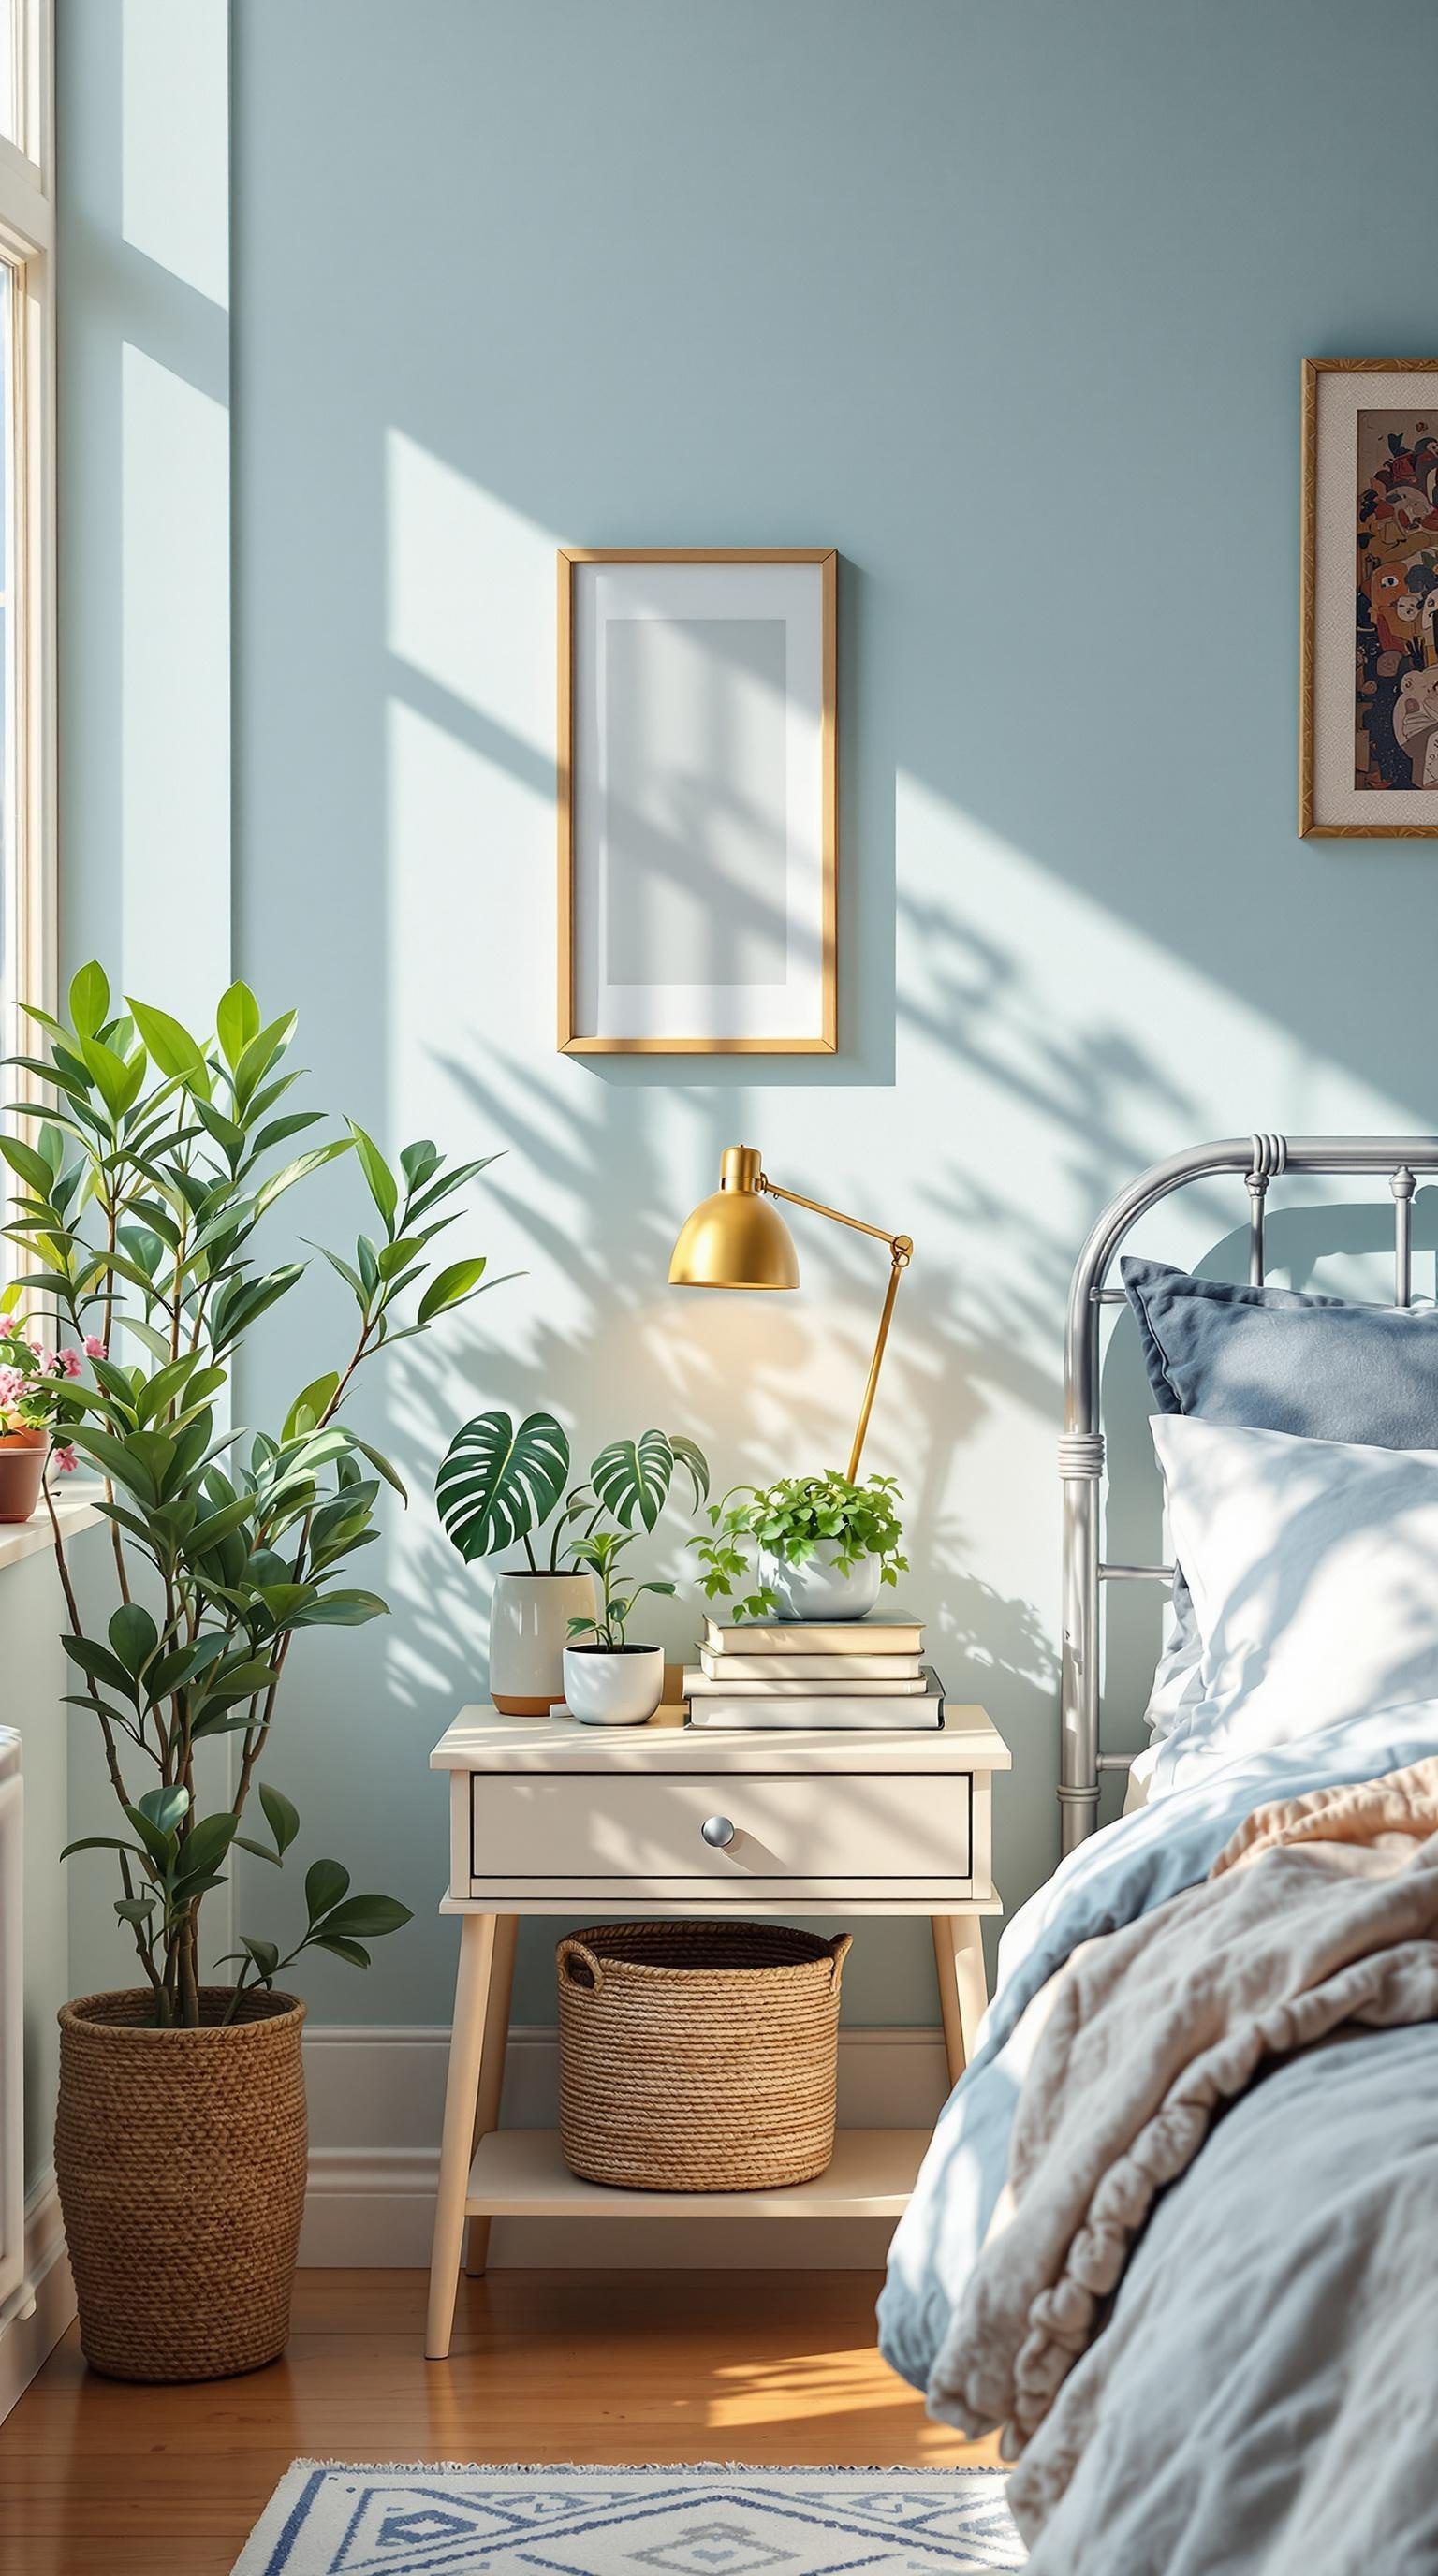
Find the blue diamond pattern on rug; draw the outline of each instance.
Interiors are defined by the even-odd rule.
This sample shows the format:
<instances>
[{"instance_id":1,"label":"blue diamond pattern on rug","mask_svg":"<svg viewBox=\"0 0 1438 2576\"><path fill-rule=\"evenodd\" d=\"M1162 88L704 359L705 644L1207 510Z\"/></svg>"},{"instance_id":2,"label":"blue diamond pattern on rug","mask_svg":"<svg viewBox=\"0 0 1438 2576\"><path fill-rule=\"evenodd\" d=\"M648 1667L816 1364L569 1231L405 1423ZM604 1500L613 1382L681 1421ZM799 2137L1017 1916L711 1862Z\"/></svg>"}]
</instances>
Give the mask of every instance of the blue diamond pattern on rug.
<instances>
[{"instance_id":1,"label":"blue diamond pattern on rug","mask_svg":"<svg viewBox=\"0 0 1438 2576\"><path fill-rule=\"evenodd\" d=\"M1004 2473L995 2470L813 2471L716 2466L623 2470L296 2463L282 2481L237 2565L234 2576L970 2576L1009 2576L1024 2565L1024 2552L1006 2508Z\"/></svg>"}]
</instances>

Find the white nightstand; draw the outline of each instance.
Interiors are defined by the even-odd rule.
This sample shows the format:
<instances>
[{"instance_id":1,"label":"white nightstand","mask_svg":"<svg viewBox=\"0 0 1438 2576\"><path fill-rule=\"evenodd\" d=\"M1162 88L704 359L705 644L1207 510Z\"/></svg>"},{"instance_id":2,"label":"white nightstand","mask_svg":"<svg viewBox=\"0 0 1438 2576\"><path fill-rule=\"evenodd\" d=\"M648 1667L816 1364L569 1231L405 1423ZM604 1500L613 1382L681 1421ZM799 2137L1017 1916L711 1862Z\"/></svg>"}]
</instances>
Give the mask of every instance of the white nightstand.
<instances>
[{"instance_id":1,"label":"white nightstand","mask_svg":"<svg viewBox=\"0 0 1438 2576\"><path fill-rule=\"evenodd\" d=\"M518 1917L605 1912L630 1918L735 1914L777 1918L840 1913L846 1923L899 1914L931 1917L950 2077L962 2072L987 2000L980 1917L1002 1911L990 1870L991 1776L1010 1767L1010 1752L981 1707L950 1707L943 1729L907 1732L695 1730L667 1709L644 1727L601 1731L563 1720L505 1716L487 1705L464 1709L431 1755L431 1766L451 1773L450 1878L441 1910L463 1916L437 2200L426 2350L434 2360L448 2356L466 2218L471 2222L469 2269L483 2271L493 2216L900 2215L929 2134L918 2130L841 2131L832 2165L818 2180L785 2190L732 2194L624 2194L576 2179L564 2163L554 2131L497 2131ZM716 1816L733 1822L733 1838L715 1843L701 1829Z\"/></svg>"}]
</instances>

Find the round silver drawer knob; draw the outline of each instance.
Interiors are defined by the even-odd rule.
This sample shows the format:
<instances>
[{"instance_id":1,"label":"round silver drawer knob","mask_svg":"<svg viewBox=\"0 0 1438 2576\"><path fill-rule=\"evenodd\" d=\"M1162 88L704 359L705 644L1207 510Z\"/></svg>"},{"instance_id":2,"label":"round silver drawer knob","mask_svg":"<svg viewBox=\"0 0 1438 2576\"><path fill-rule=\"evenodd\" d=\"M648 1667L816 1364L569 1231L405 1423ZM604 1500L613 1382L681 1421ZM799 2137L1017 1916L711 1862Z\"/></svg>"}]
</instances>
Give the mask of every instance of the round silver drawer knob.
<instances>
[{"instance_id":1,"label":"round silver drawer knob","mask_svg":"<svg viewBox=\"0 0 1438 2576\"><path fill-rule=\"evenodd\" d=\"M712 1816L705 1820L701 1828L702 1836L706 1843L715 1848L725 1848L737 1838L735 1824L726 1816Z\"/></svg>"}]
</instances>

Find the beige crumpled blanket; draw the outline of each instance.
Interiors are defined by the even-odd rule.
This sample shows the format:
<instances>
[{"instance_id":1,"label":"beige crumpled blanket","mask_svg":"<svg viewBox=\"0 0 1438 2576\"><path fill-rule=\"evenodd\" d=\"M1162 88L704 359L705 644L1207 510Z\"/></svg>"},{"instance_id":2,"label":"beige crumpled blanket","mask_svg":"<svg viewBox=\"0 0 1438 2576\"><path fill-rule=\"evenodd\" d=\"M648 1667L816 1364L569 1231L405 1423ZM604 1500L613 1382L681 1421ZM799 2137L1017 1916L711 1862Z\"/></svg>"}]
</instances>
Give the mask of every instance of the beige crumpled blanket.
<instances>
[{"instance_id":1,"label":"beige crumpled blanket","mask_svg":"<svg viewBox=\"0 0 1438 2576\"><path fill-rule=\"evenodd\" d=\"M1257 1810L1233 1836L1206 1879L1132 1924L1082 1945L1030 2005L1009 2045L1028 2063L1012 2134L1008 2183L930 2379L930 2411L975 2437L1004 2426L1006 2456L1017 2457L1047 2413L1061 2384L1095 2335L1156 2193L1192 2163L1216 2114L1272 2059L1331 2038L1347 2025L1391 2026L1438 2018L1438 1757L1364 1784L1328 1789Z\"/></svg>"}]
</instances>

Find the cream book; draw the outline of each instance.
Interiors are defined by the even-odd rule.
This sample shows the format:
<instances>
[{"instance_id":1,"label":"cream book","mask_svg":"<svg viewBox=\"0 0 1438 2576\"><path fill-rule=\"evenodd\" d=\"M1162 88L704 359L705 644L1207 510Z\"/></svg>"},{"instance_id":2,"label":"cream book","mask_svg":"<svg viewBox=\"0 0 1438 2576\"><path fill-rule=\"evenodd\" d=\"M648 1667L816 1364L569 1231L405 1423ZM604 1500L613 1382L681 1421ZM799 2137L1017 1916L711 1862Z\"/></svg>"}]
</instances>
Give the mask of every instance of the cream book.
<instances>
[{"instance_id":1,"label":"cream book","mask_svg":"<svg viewBox=\"0 0 1438 2576\"><path fill-rule=\"evenodd\" d=\"M860 1655L876 1654L916 1656L923 1651L923 1623L908 1616L890 1616L884 1619L819 1622L792 1621L725 1624L707 1616L703 1646L712 1653Z\"/></svg>"},{"instance_id":2,"label":"cream book","mask_svg":"<svg viewBox=\"0 0 1438 2576\"><path fill-rule=\"evenodd\" d=\"M748 1654L727 1651L720 1653L706 1647L700 1649L700 1666L705 1677L736 1684L748 1681L786 1681L838 1688L864 1683L906 1683L919 1685L924 1669L919 1655L857 1654Z\"/></svg>"},{"instance_id":3,"label":"cream book","mask_svg":"<svg viewBox=\"0 0 1438 2576\"><path fill-rule=\"evenodd\" d=\"M736 1678L713 1670L731 1659L711 1657L709 1667L687 1667L682 1678L685 1695L705 1697L716 1694L749 1695L765 1694L782 1697L877 1697L922 1695L929 1686L923 1668L917 1665L911 1677L834 1676L819 1680L810 1675L795 1678L775 1672Z\"/></svg>"},{"instance_id":4,"label":"cream book","mask_svg":"<svg viewBox=\"0 0 1438 2576\"><path fill-rule=\"evenodd\" d=\"M690 1728L902 1730L935 1729L943 1722L943 1693L937 1676L929 1669L922 1693L854 1695L837 1693L791 1695L763 1689L749 1693L709 1692L690 1696Z\"/></svg>"}]
</instances>

